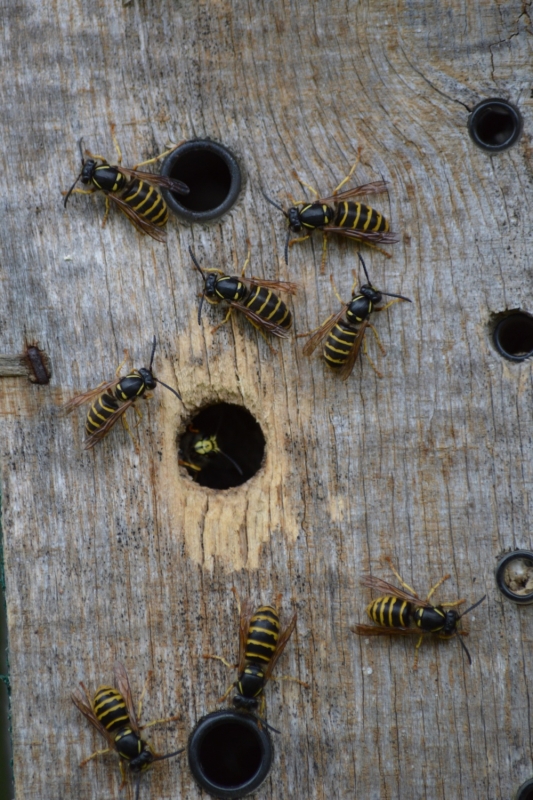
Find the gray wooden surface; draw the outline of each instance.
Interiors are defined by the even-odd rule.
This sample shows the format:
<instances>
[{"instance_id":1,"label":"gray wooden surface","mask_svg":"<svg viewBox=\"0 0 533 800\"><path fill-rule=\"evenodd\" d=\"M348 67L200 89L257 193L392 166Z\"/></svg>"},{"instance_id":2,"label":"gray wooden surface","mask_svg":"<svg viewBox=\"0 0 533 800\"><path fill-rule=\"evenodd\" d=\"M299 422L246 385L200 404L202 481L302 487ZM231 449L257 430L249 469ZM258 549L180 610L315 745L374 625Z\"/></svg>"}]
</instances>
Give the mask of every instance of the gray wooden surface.
<instances>
[{"instance_id":1,"label":"gray wooden surface","mask_svg":"<svg viewBox=\"0 0 533 800\"><path fill-rule=\"evenodd\" d=\"M150 668L155 678L145 703L148 718L180 712L179 722L150 736L161 752L181 746L195 720L215 706L229 679L223 665L200 658L205 651L236 657L238 621L231 585L260 604L282 592L285 619L297 609L299 625L277 669L310 682L309 692L293 683L268 685L268 720L279 729L273 770L259 798L364 798L368 800L509 800L518 784L533 773L530 726L532 611L506 604L493 587L494 558L504 549L531 545L532 436L531 365L503 362L487 335L492 315L512 307L532 310L531 27L527 4L514 0L312 3L168 0L53 2L2 0L1 135L3 166L0 308L3 353L19 353L26 341L37 341L51 355L53 376L49 387L33 386L23 377L0 379L2 493L17 800L119 798L116 759L104 757L79 770L79 761L102 744L70 702L69 694L81 678L92 688L111 679L114 658L126 663L136 694ZM286 223L262 198L261 187L280 203L301 192L291 170L326 194L345 176L360 145L364 153L353 182L387 180L391 191L373 202L403 235L390 260L367 248L364 255L375 285L412 297L376 320L388 356L380 358L371 335L368 346L385 376L380 381L364 360L345 384L327 371L318 355L305 360L300 339L281 343L273 357L262 338L240 318L212 336L217 309L207 309L201 329L196 323L198 282L187 253L189 244L205 263L235 272L252 242L252 273L302 283L293 306L299 332L311 329L339 307L328 282L331 271L343 297L348 297L358 248L351 242L331 242L326 275L320 276L321 237L292 248L289 269L282 262ZM246 178L240 201L220 223L192 227L170 219L166 246L140 236L117 211L102 230L103 198L72 197L65 212L60 194L80 171L77 141L115 161L110 127L114 121L126 166L155 155L173 141L208 136L229 146L239 158ZM380 559L387 554L422 594L445 572L452 573L439 599L489 597L469 620L471 667L456 642L424 644L415 674L412 641L355 638L348 626L364 621L370 594L358 584L364 570L391 579ZM267 438L267 457L261 472L243 487L221 493L195 486L177 465L176 432L199 406L220 399L243 404L257 417ZM143 407L139 456L120 426L91 453L82 452L84 413L63 417L58 407L71 396L112 377L126 347L136 366L146 365L153 333L159 337L154 373L183 393L186 410L162 388ZM474 147L465 132L469 107L489 96L507 97L522 109L524 137L512 150L492 157ZM142 796L161 799L201 797L183 759L159 765L146 778Z\"/></svg>"}]
</instances>

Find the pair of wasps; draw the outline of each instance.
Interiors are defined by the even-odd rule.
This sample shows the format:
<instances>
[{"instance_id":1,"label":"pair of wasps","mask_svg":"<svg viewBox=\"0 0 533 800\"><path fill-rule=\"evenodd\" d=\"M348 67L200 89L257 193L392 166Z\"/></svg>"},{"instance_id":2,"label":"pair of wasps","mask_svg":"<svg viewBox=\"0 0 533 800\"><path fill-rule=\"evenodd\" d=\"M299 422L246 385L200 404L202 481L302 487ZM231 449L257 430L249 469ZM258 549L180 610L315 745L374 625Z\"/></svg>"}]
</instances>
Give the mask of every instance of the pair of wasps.
<instances>
[{"instance_id":1,"label":"pair of wasps","mask_svg":"<svg viewBox=\"0 0 533 800\"><path fill-rule=\"evenodd\" d=\"M185 748L163 755L155 752L151 745L142 738L141 731L154 725L167 723L179 719L178 715L140 725L138 721L141 716L142 703L147 683L136 710L133 700L128 676L123 664L115 662L114 669L117 688L106 685L100 686L92 697L83 683L71 694L72 702L108 743L107 750L97 751L81 762L80 766L84 766L98 755L113 751L118 754L123 788L126 779L125 766L136 779L135 799L139 798L141 775L156 762L179 755ZM282 631L277 607L280 595L274 605L261 606L253 613L249 599L241 604L235 588L232 588L238 603L240 616L238 677L231 685L219 702L223 702L233 688L237 689L233 702L235 708L252 716L258 724L279 733L276 729L266 723L263 717L265 706L264 689L295 628L297 614L293 615L287 627ZM204 658L220 660L230 668L234 666L219 656L205 654ZM306 687L305 683L292 679ZM255 713L260 705L260 713Z\"/></svg>"},{"instance_id":2,"label":"pair of wasps","mask_svg":"<svg viewBox=\"0 0 533 800\"><path fill-rule=\"evenodd\" d=\"M376 247L378 243L394 243L399 238L389 230L389 223L382 214L366 204L353 200L357 196L383 193L386 189L385 181L378 181L338 192L353 173L359 161L360 155L347 176L329 196L320 198L316 190L308 186L317 198L314 202L295 201L287 211L264 194L267 201L283 213L289 222L284 256L288 263L288 246L308 238L314 230L321 230L324 238L322 265L324 269L327 235L336 234ZM82 152L82 169L65 198L65 207L72 192L91 193L102 191L106 198L106 222L110 202L114 203L141 233L146 233L159 241L166 239L163 228L168 218L168 209L159 189L187 195L189 188L180 181L167 177L139 171L137 167L155 162L167 153L128 169L118 165L112 166L101 156L91 155L86 161ZM230 307L223 322L227 322L233 308L242 313L251 323L262 331L281 338L287 338L292 324L292 316L284 301L277 297L276 291L296 294L297 285L290 282L243 278L249 257L245 264L240 278L226 275L219 270L203 270L190 249L191 256L204 281L204 289L198 315L200 323L203 298L214 305L225 301ZM379 291L371 285L363 259L359 256L368 281L357 292L354 283L351 300L346 303L337 295L342 308L313 332L303 351L309 357L321 342L325 341L323 354L327 364L345 380L351 373L359 355L367 329L371 328L382 351L384 351L376 331L370 320L372 312L384 310L392 303L377 307L384 295L410 302L408 297ZM75 189L78 180L91 187L87 190ZM290 240L291 233L303 233L302 237ZM371 367L381 377L370 358Z\"/></svg>"}]
</instances>

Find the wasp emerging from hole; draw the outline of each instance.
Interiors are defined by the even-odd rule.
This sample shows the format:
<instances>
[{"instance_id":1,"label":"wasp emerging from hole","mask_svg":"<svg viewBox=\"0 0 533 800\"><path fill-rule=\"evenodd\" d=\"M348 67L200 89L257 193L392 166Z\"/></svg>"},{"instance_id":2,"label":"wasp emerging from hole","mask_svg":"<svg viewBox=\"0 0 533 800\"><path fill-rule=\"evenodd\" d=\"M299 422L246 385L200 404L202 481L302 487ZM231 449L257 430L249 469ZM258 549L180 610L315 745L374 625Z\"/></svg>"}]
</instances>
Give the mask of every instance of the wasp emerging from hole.
<instances>
[{"instance_id":1,"label":"wasp emerging from hole","mask_svg":"<svg viewBox=\"0 0 533 800\"><path fill-rule=\"evenodd\" d=\"M149 368L132 369L126 376L118 377L124 362L118 367L115 380L107 383L103 383L91 390L75 397L66 403L64 407L67 413L88 402L93 401L87 415L85 428L87 435L85 442L84 449L91 449L108 434L118 420L122 418L124 426L129 430L126 420L123 416L128 409L141 397L148 399L151 395L147 390L152 390L159 384L165 387L181 400L180 394L174 389L155 377L152 372L152 367L156 346L156 338L154 335Z\"/></svg>"},{"instance_id":2,"label":"wasp emerging from hole","mask_svg":"<svg viewBox=\"0 0 533 800\"><path fill-rule=\"evenodd\" d=\"M275 289L293 295L297 292L297 284L289 282L263 280L253 277L245 279L244 274L250 259L249 252L240 277L225 275L222 271L215 269L202 270L190 247L189 249L191 257L204 282L204 289L199 306L197 322L201 323L201 313L204 299L213 304L218 304L224 301L229 304L229 309L223 321L213 329L213 332L229 320L233 309L237 309L261 332L265 331L280 338L287 338L292 324L292 315L285 303L275 294Z\"/></svg>"},{"instance_id":3,"label":"wasp emerging from hole","mask_svg":"<svg viewBox=\"0 0 533 800\"><path fill-rule=\"evenodd\" d=\"M190 471L198 473L208 465L213 464L215 460L221 457L227 460L240 475L243 476L243 471L237 462L229 455L220 448L217 432L211 435L204 434L190 423L180 442L180 453L185 458L179 459L179 463Z\"/></svg>"},{"instance_id":4,"label":"wasp emerging from hole","mask_svg":"<svg viewBox=\"0 0 533 800\"><path fill-rule=\"evenodd\" d=\"M362 580L362 584L383 594L368 605L366 610L369 617L375 622L375 626L358 624L350 630L362 636L383 636L388 635L401 636L418 635L414 666L416 670L418 666L418 651L425 636L433 634L442 639L450 639L459 635L459 641L471 665L471 655L460 636L467 633L458 630L459 621L484 601L485 595L460 615L455 608L467 601L461 599L453 602L443 603L436 606L429 602L431 597L444 582L450 578L449 574L440 579L431 589L426 599L422 600L410 586L405 583L392 564L390 558L385 558L391 569L403 588L399 588L379 578L372 576L365 576ZM414 623L415 627L409 627L410 623Z\"/></svg>"},{"instance_id":5,"label":"wasp emerging from hole","mask_svg":"<svg viewBox=\"0 0 533 800\"><path fill-rule=\"evenodd\" d=\"M102 190L106 199L106 209L102 227L106 224L111 200L123 212L140 233L149 235L156 240L162 242L166 240L166 234L162 229L168 220L168 207L158 188L164 188L182 195L189 194L190 190L183 182L165 176L139 171L138 167L154 163L172 152L174 148L152 159L138 164L130 169L121 166L122 156L113 132L113 136L118 154L119 165L111 165L101 156L92 154L86 151L87 161L82 150L82 139L79 140L82 168L73 185L66 194L64 202L65 209L71 193L90 194ZM83 185L91 185L90 189L86 190L74 188L79 179Z\"/></svg>"},{"instance_id":6,"label":"wasp emerging from hole","mask_svg":"<svg viewBox=\"0 0 533 800\"><path fill-rule=\"evenodd\" d=\"M352 299L347 303L343 303L334 286L334 291L342 306L338 313L329 317L319 328L315 330L303 349L304 355L310 356L321 342L325 339L323 354L326 363L333 369L337 370L342 379L346 380L351 374L362 347L373 369L379 377L383 377L374 364L367 351L365 336L367 328L372 329L383 355L385 351L375 328L370 321L371 314L385 310L398 301L412 302L409 298L396 294L380 291L371 285L365 263L362 256L358 254L368 282L360 287L359 293L355 293L355 283L352 292ZM378 309L376 305L382 300L383 295L396 298ZM346 315L346 321L341 318ZM304 336L309 334L299 334Z\"/></svg>"},{"instance_id":7,"label":"wasp emerging from hole","mask_svg":"<svg viewBox=\"0 0 533 800\"><path fill-rule=\"evenodd\" d=\"M288 248L294 244L309 238L314 230L321 230L323 234L323 248L321 272L325 270L327 242L327 234L334 233L374 246L380 243L396 243L399 239L398 235L389 230L389 223L382 214L366 204L353 201L349 198L384 193L388 184L384 181L371 182L339 193L343 185L350 179L360 160L360 149L357 158L349 173L337 187L330 196L319 198L319 193L312 187L300 180L317 198L314 202L296 201L291 198L292 206L287 210L272 200L263 192L265 199L284 214L288 221L289 226L285 248L285 259L288 264ZM306 231L303 236L290 240L291 232L300 233ZM389 257L390 253L379 250Z\"/></svg>"},{"instance_id":8,"label":"wasp emerging from hole","mask_svg":"<svg viewBox=\"0 0 533 800\"><path fill-rule=\"evenodd\" d=\"M115 662L114 669L117 688L105 685L98 688L92 700L84 683L80 682L81 689L75 690L71 696L73 703L106 740L108 745L107 749L97 751L81 762L80 767L84 766L95 757L114 750L118 754L122 781L120 789L124 787L126 780L125 764L132 775L137 775L135 798L139 798L141 776L154 762L171 758L183 752L185 748L163 755L156 753L150 745L141 738L141 730L178 719L179 715L153 721L144 725L139 725L138 720L141 716L142 702L151 674L149 675L140 699L136 714L126 668L119 662Z\"/></svg>"},{"instance_id":9,"label":"wasp emerging from hole","mask_svg":"<svg viewBox=\"0 0 533 800\"><path fill-rule=\"evenodd\" d=\"M238 668L238 676L218 702L223 702L234 688L238 689L232 701L236 708L248 711L258 722L279 733L264 721L265 701L264 689L278 660L283 652L296 626L297 614L295 613L286 628L282 630L277 608L281 595L277 597L275 606L261 606L253 613L249 599L241 603L235 587L233 587L239 610L240 619L239 628L239 660L237 665L233 665L220 656L204 655L204 658L220 660L229 668ZM307 688L308 684L292 677L282 676L276 680L292 680ZM259 707L259 714L254 713Z\"/></svg>"}]
</instances>

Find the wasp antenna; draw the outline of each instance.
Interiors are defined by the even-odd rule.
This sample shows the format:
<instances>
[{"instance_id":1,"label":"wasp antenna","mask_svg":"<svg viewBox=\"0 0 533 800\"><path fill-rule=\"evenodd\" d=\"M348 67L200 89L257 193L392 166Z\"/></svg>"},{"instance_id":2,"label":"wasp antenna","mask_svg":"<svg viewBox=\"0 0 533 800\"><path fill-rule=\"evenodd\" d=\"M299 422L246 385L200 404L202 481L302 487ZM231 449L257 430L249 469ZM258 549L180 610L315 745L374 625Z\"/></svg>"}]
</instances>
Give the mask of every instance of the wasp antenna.
<instances>
[{"instance_id":1,"label":"wasp antenna","mask_svg":"<svg viewBox=\"0 0 533 800\"><path fill-rule=\"evenodd\" d=\"M83 168L70 188L66 196L65 195L64 206L66 209L67 202L83 172Z\"/></svg>"},{"instance_id":2,"label":"wasp antenna","mask_svg":"<svg viewBox=\"0 0 533 800\"><path fill-rule=\"evenodd\" d=\"M250 712L251 716L257 721L258 725L263 725L268 729L276 733L281 734L281 731L280 731L269 724L262 718L255 714Z\"/></svg>"},{"instance_id":3,"label":"wasp antenna","mask_svg":"<svg viewBox=\"0 0 533 800\"><path fill-rule=\"evenodd\" d=\"M152 376L155 381L166 388L178 397L179 400L183 403L182 397L181 396L178 392L178 391L174 389L159 379L156 378Z\"/></svg>"},{"instance_id":4,"label":"wasp antenna","mask_svg":"<svg viewBox=\"0 0 533 800\"><path fill-rule=\"evenodd\" d=\"M79 141L78 142L78 146L80 150L80 154L82 162L83 165L84 161L83 151L82 147L83 137L80 137Z\"/></svg>"},{"instance_id":5,"label":"wasp antenna","mask_svg":"<svg viewBox=\"0 0 533 800\"><path fill-rule=\"evenodd\" d=\"M157 342L156 337L154 334L153 339L152 348L150 361L149 368L150 372L152 370L152 366L156 347Z\"/></svg>"},{"instance_id":6,"label":"wasp antenna","mask_svg":"<svg viewBox=\"0 0 533 800\"><path fill-rule=\"evenodd\" d=\"M177 751L172 752L172 753L161 756L156 759L157 761L168 759L175 756L180 754L185 751L186 748L182 748Z\"/></svg>"},{"instance_id":7,"label":"wasp antenna","mask_svg":"<svg viewBox=\"0 0 533 800\"><path fill-rule=\"evenodd\" d=\"M204 278L204 284L206 280L204 273L190 246L189 247L189 252L195 266L198 270L202 276L203 280Z\"/></svg>"},{"instance_id":8,"label":"wasp antenna","mask_svg":"<svg viewBox=\"0 0 533 800\"><path fill-rule=\"evenodd\" d=\"M277 204L277 203L267 196L263 190L261 190L261 192L266 200L273 206L284 214L284 216L288 218L288 214L286 210L281 207L281 205Z\"/></svg>"},{"instance_id":9,"label":"wasp antenna","mask_svg":"<svg viewBox=\"0 0 533 800\"><path fill-rule=\"evenodd\" d=\"M366 265L363 258L359 252L358 256L361 263L363 267L368 284L371 285L371 283L366 266ZM393 295L396 296L398 295Z\"/></svg>"},{"instance_id":10,"label":"wasp antenna","mask_svg":"<svg viewBox=\"0 0 533 800\"><path fill-rule=\"evenodd\" d=\"M459 619L463 617L474 609L478 606L486 599L486 595L484 595L484 596L460 615Z\"/></svg>"},{"instance_id":11,"label":"wasp antenna","mask_svg":"<svg viewBox=\"0 0 533 800\"><path fill-rule=\"evenodd\" d=\"M135 800L139 800L140 792L140 785L142 774L140 772L136 783L136 787Z\"/></svg>"},{"instance_id":12,"label":"wasp antenna","mask_svg":"<svg viewBox=\"0 0 533 800\"><path fill-rule=\"evenodd\" d=\"M387 296L388 296L401 299L408 302L412 302L413 301L409 298L398 294L387 293L387 292L380 291L380 294Z\"/></svg>"},{"instance_id":13,"label":"wasp antenna","mask_svg":"<svg viewBox=\"0 0 533 800\"><path fill-rule=\"evenodd\" d=\"M469 652L464 642L461 637L460 635L459 637L459 641L466 654L467 657L470 665L472 664L472 660Z\"/></svg>"},{"instance_id":14,"label":"wasp antenna","mask_svg":"<svg viewBox=\"0 0 533 800\"><path fill-rule=\"evenodd\" d=\"M285 256L285 262L288 267L288 252L290 237L291 232L290 228L288 229L284 252Z\"/></svg>"},{"instance_id":15,"label":"wasp antenna","mask_svg":"<svg viewBox=\"0 0 533 800\"><path fill-rule=\"evenodd\" d=\"M221 450L219 449L220 454L224 456L234 467L239 473L242 477L243 475L243 471L233 458Z\"/></svg>"}]
</instances>

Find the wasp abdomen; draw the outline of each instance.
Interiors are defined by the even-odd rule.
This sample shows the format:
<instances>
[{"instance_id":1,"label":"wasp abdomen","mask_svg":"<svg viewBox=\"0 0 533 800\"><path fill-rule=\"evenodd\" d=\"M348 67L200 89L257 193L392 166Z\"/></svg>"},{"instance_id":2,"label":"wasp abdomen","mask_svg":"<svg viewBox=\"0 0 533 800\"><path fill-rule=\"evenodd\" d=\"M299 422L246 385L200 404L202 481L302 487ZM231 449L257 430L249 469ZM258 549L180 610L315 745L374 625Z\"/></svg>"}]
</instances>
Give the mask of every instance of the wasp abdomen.
<instances>
[{"instance_id":1,"label":"wasp abdomen","mask_svg":"<svg viewBox=\"0 0 533 800\"><path fill-rule=\"evenodd\" d=\"M131 181L124 192L121 199L129 206L140 216L144 219L157 226L163 227L166 223L168 219L168 209L165 201L158 190L144 181L136 178Z\"/></svg>"},{"instance_id":2,"label":"wasp abdomen","mask_svg":"<svg viewBox=\"0 0 533 800\"><path fill-rule=\"evenodd\" d=\"M329 334L324 345L323 355L327 363L331 368L336 369L342 367L346 362L353 348L359 329L341 320L335 324L335 325Z\"/></svg>"},{"instance_id":3,"label":"wasp abdomen","mask_svg":"<svg viewBox=\"0 0 533 800\"><path fill-rule=\"evenodd\" d=\"M405 628L409 626L410 618L412 611L412 603L392 596L384 596L377 598L368 605L367 612L370 618L378 625L385 627L400 627Z\"/></svg>"},{"instance_id":4,"label":"wasp abdomen","mask_svg":"<svg viewBox=\"0 0 533 800\"><path fill-rule=\"evenodd\" d=\"M118 402L115 396L106 391L97 398L88 411L85 428L88 435L90 435L101 428L104 423L118 410L119 406Z\"/></svg>"},{"instance_id":5,"label":"wasp abdomen","mask_svg":"<svg viewBox=\"0 0 533 800\"><path fill-rule=\"evenodd\" d=\"M270 290L256 285L251 291L249 296L245 302L246 307L247 307L263 320L268 321L288 330L292 324L292 315L285 302Z\"/></svg>"},{"instance_id":6,"label":"wasp abdomen","mask_svg":"<svg viewBox=\"0 0 533 800\"><path fill-rule=\"evenodd\" d=\"M365 204L352 201L343 201L338 204L333 222L333 227L339 227L372 233L375 232L389 232L389 224L387 219L383 215L373 208Z\"/></svg>"},{"instance_id":7,"label":"wasp abdomen","mask_svg":"<svg viewBox=\"0 0 533 800\"><path fill-rule=\"evenodd\" d=\"M105 728L110 732L126 728L129 728L129 717L124 699L120 693L112 687L106 686L101 686L97 691L94 698L94 710L95 714Z\"/></svg>"},{"instance_id":8,"label":"wasp abdomen","mask_svg":"<svg viewBox=\"0 0 533 800\"><path fill-rule=\"evenodd\" d=\"M280 627L279 616L276 610L271 606L263 606L258 609L251 618L246 645L245 656L246 660L255 663L268 663L274 655L280 632Z\"/></svg>"}]
</instances>

